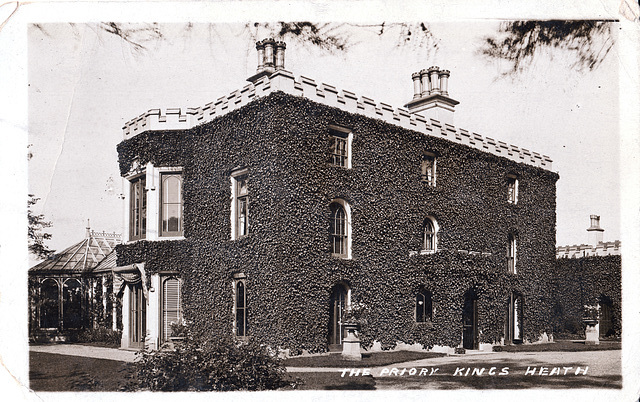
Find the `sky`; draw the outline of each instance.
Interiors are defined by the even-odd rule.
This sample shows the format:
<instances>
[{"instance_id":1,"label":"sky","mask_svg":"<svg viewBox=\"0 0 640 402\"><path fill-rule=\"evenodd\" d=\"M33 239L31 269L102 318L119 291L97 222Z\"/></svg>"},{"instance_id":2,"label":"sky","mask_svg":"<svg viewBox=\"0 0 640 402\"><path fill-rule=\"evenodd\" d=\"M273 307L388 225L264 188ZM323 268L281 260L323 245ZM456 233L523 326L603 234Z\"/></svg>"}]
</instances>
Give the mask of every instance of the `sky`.
<instances>
[{"instance_id":1,"label":"sky","mask_svg":"<svg viewBox=\"0 0 640 402\"><path fill-rule=\"evenodd\" d=\"M268 29L238 24L159 24L156 28L164 37L149 38L143 30L132 37L146 47L140 50L96 24L56 24L28 25L28 142L33 155L28 168L28 191L41 199L34 210L52 222L50 247L58 251L84 238L88 219L92 230L122 233L125 206L120 197L123 185L118 172L116 145L123 139L121 128L125 122L152 108L199 107L244 86L256 68L255 38L261 39L269 34ZM434 39L419 46L399 46L400 28L387 24L385 35L378 35L379 28L356 24L341 25L333 31L347 36L351 45L347 50L330 52L289 39L284 66L296 76L302 75L398 107L407 103L413 95L411 73L436 65L451 71L449 95L460 102L453 117L455 126L550 156L553 161L553 170L561 174L557 186L557 245L586 243L590 214L600 215L605 241L620 240L620 160L618 64L619 49L615 44L602 64L594 71L576 71L572 66L574 59L564 51L554 50L541 53L522 74L504 77L508 64L488 60L478 52L484 37L497 34L499 20L472 21L428 22ZM125 26L136 30L147 26L133 24Z\"/></svg>"}]
</instances>

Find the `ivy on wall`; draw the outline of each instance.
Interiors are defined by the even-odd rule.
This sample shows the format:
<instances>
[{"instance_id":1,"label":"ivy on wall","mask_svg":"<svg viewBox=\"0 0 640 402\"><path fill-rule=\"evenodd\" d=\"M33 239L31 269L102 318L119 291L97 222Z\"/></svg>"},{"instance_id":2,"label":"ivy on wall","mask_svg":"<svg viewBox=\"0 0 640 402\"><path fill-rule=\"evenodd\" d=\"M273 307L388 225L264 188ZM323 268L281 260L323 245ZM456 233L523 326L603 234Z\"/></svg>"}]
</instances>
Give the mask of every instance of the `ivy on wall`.
<instances>
[{"instance_id":1,"label":"ivy on wall","mask_svg":"<svg viewBox=\"0 0 640 402\"><path fill-rule=\"evenodd\" d=\"M171 269L182 274L184 315L199 330L222 335L232 333L232 274L243 272L247 278L249 334L261 342L290 349L292 353L326 351L331 287L343 281L351 287L352 300L366 303L370 312L362 336L366 345L377 339L387 349L399 342L456 346L461 342L464 295L470 288L477 288L479 341L492 343L502 338L509 294L515 291L523 297L525 339L536 341L541 333L552 330L549 316L553 302L549 282L555 263L555 173L480 151L476 149L282 93L276 92L191 130L145 132L119 144L120 172L127 173L134 163L183 167L185 240L165 242L140 241L117 247L119 266L144 261L147 274ZM343 260L330 256L328 236L329 204L335 197L348 201L352 212L352 260ZM230 173L237 168L249 169L249 236L230 241ZM348 128L353 131L352 170L328 164L329 123ZM413 255L422 245L422 224L427 215L435 218L440 228L437 254ZM433 293L433 323L415 323L415 295L422 285ZM437 154L437 187L430 187L420 181L420 164L425 150ZM507 274L508 233L516 234L518 245L518 274ZM506 175L515 173L519 180L519 204L507 203Z\"/></svg>"},{"instance_id":2,"label":"ivy on wall","mask_svg":"<svg viewBox=\"0 0 640 402\"><path fill-rule=\"evenodd\" d=\"M581 322L585 305L594 306L602 302L603 298L611 303L612 311L612 317L613 335L620 337L621 330L621 256L594 256L572 259L558 259L556 268L553 278L553 291L558 296L554 301L552 313L554 330L557 333L583 333L585 325Z\"/></svg>"}]
</instances>

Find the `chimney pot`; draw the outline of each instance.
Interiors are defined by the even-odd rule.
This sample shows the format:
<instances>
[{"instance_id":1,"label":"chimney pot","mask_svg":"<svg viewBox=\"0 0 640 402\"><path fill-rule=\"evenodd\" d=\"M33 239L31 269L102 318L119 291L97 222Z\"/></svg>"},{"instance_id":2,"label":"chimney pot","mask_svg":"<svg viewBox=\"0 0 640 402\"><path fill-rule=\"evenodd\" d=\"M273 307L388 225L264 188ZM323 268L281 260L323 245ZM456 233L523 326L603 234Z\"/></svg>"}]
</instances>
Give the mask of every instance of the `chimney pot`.
<instances>
[{"instance_id":1,"label":"chimney pot","mask_svg":"<svg viewBox=\"0 0 640 402\"><path fill-rule=\"evenodd\" d=\"M413 99L416 99L421 97L422 96L421 83L421 76L419 72L417 72L412 74L412 78L414 90L414 94Z\"/></svg>"},{"instance_id":2,"label":"chimney pot","mask_svg":"<svg viewBox=\"0 0 640 402\"><path fill-rule=\"evenodd\" d=\"M258 58L258 62L257 71L258 73L264 70L264 57L265 56L264 51L264 45L262 41L258 41L257 43L256 41L256 46Z\"/></svg>"},{"instance_id":3,"label":"chimney pot","mask_svg":"<svg viewBox=\"0 0 640 402\"><path fill-rule=\"evenodd\" d=\"M420 71L421 83L422 84L421 88L421 96L423 97L429 95L429 94L431 90L431 85L429 79L429 75L428 71L424 69Z\"/></svg>"},{"instance_id":4,"label":"chimney pot","mask_svg":"<svg viewBox=\"0 0 640 402\"><path fill-rule=\"evenodd\" d=\"M286 44L282 41L275 42L276 46L275 65L276 70L280 70L284 69Z\"/></svg>"},{"instance_id":5,"label":"chimney pot","mask_svg":"<svg viewBox=\"0 0 640 402\"><path fill-rule=\"evenodd\" d=\"M265 68L274 67L274 57L275 57L274 53L274 49L275 41L271 38L267 39L263 41L265 47L265 51L264 62Z\"/></svg>"},{"instance_id":6,"label":"chimney pot","mask_svg":"<svg viewBox=\"0 0 640 402\"><path fill-rule=\"evenodd\" d=\"M442 95L448 96L448 79L451 73L447 70L442 70L439 72L440 84L440 88Z\"/></svg>"},{"instance_id":7,"label":"chimney pot","mask_svg":"<svg viewBox=\"0 0 640 402\"><path fill-rule=\"evenodd\" d=\"M600 216L596 215L590 215L590 226L587 230L588 234L588 238L589 244L598 246L597 245L603 241L603 234L604 230L600 226Z\"/></svg>"},{"instance_id":8,"label":"chimney pot","mask_svg":"<svg viewBox=\"0 0 640 402\"><path fill-rule=\"evenodd\" d=\"M439 67L435 66L433 66L428 69L430 80L430 82L431 86L429 94L440 94L440 88L438 75L439 71Z\"/></svg>"}]
</instances>

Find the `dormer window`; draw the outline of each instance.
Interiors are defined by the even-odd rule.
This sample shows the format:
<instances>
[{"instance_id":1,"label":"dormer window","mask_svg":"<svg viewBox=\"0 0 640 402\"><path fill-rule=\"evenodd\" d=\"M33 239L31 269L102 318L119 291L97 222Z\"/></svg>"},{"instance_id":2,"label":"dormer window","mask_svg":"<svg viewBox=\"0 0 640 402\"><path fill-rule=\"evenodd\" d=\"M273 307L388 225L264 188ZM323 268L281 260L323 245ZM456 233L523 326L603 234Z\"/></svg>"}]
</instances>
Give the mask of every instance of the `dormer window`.
<instances>
[{"instance_id":1,"label":"dormer window","mask_svg":"<svg viewBox=\"0 0 640 402\"><path fill-rule=\"evenodd\" d=\"M436 187L436 155L432 153L425 153L422 158L421 169L421 181L432 187Z\"/></svg>"},{"instance_id":2,"label":"dormer window","mask_svg":"<svg viewBox=\"0 0 640 402\"><path fill-rule=\"evenodd\" d=\"M512 204L517 204L518 200L518 177L510 173L507 177L507 201Z\"/></svg>"},{"instance_id":3,"label":"dormer window","mask_svg":"<svg viewBox=\"0 0 640 402\"><path fill-rule=\"evenodd\" d=\"M351 150L352 134L350 130L336 126L330 126L329 131L330 136L329 149L330 158L329 161L332 165L347 168L347 169L351 168Z\"/></svg>"}]
</instances>

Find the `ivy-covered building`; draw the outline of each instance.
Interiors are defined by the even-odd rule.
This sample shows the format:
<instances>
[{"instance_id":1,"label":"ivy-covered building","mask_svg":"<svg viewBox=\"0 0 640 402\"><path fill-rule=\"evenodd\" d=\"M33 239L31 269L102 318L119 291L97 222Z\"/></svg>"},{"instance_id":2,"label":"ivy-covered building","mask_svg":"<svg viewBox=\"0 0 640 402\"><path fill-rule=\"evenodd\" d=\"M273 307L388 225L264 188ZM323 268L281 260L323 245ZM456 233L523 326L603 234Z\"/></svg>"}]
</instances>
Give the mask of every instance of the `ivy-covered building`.
<instances>
[{"instance_id":1,"label":"ivy-covered building","mask_svg":"<svg viewBox=\"0 0 640 402\"><path fill-rule=\"evenodd\" d=\"M268 40L258 42L258 71L244 87L200 108L151 110L124 125L124 139L118 146L120 169L126 184L127 220L124 243L117 248L118 270L140 276L141 282L125 285L123 297L123 346L159 345L169 337L172 320L185 319L199 332L259 341L295 353L340 349L343 337L343 314L351 304L365 306L360 335L364 345L392 348L399 344L477 348L494 343L536 341L551 331L550 312L553 304L548 280L555 264L556 180L549 157L452 126L456 102L448 93L449 72L433 67L412 75L414 94L405 108L396 108L305 77L295 78L284 66L285 43Z\"/></svg>"},{"instance_id":2,"label":"ivy-covered building","mask_svg":"<svg viewBox=\"0 0 640 402\"><path fill-rule=\"evenodd\" d=\"M566 336L584 335L585 326L583 319L593 314L598 318L598 329L600 338L620 337L622 328L622 306L621 277L622 273L620 241L603 241L604 229L600 227L600 215L590 215L590 225L587 229L587 242L579 245L558 246L556 252L557 262L553 282L553 288L556 295L552 314L554 333ZM597 314L589 313L588 308L596 308Z\"/></svg>"}]
</instances>

